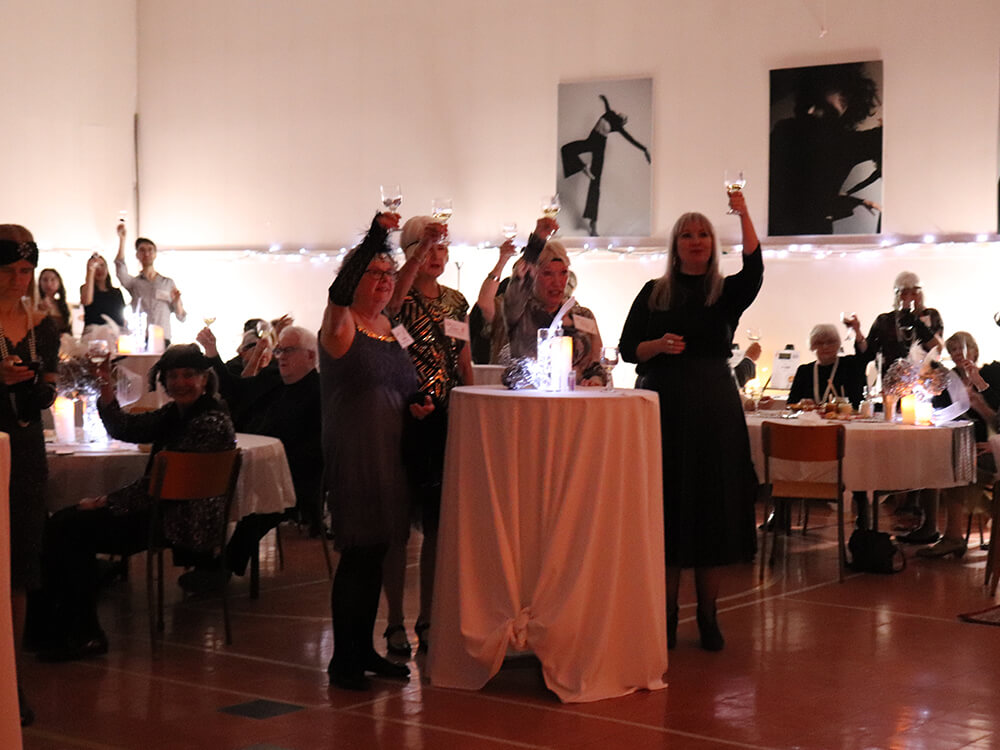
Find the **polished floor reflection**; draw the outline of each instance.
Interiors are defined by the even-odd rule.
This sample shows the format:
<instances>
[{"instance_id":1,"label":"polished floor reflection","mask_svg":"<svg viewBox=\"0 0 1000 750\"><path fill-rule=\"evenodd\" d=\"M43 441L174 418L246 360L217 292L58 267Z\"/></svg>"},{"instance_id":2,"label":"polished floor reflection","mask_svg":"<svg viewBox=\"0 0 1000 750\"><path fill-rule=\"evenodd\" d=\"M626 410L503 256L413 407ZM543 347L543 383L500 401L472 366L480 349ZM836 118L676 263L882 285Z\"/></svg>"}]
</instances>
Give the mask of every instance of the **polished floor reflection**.
<instances>
[{"instance_id":1,"label":"polished floor reflection","mask_svg":"<svg viewBox=\"0 0 1000 750\"><path fill-rule=\"evenodd\" d=\"M853 575L838 585L832 514L813 511L808 535L791 537L788 556L758 585L756 568L746 565L728 570L719 617L728 645L718 654L698 648L692 583L683 580L679 647L671 652L668 689L590 704L562 705L545 688L537 662L529 658L509 662L484 691L470 693L433 688L420 678L421 656L408 683L376 681L373 692L359 694L328 688L325 668L332 649L329 619L329 583L319 544L286 527L283 533L285 568L279 571L271 537L265 541L260 600L251 601L241 578L234 585L234 646L223 646L218 603L209 598L180 600L179 588L169 585L165 644L153 657L148 643L142 555L135 558L130 582L114 584L106 593L101 614L112 644L109 655L92 661L52 665L23 659L22 680L39 718L24 734L26 749L179 748L302 750L309 748L628 748L634 750L657 748L1000 748L1000 627L962 623L955 615L991 606L981 584L986 554L974 544L961 560L925 560L911 557L906 571L895 576ZM406 598L409 632L417 603L413 565Z\"/></svg>"}]
</instances>

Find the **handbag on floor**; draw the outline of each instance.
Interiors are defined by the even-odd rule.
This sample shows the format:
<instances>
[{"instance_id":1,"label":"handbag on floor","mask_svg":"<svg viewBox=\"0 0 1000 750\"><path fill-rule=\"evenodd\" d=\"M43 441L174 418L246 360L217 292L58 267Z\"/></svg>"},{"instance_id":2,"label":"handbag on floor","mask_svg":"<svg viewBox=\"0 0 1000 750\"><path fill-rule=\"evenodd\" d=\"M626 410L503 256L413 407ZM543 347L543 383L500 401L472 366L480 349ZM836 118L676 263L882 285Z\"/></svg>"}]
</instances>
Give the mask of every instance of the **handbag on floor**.
<instances>
[{"instance_id":1,"label":"handbag on floor","mask_svg":"<svg viewBox=\"0 0 1000 750\"><path fill-rule=\"evenodd\" d=\"M851 569L860 572L884 574L898 573L906 568L906 559L900 547L894 543L888 533L865 529L855 529L851 535L848 544L851 559L848 565ZM897 569L895 561L898 556L900 564Z\"/></svg>"}]
</instances>

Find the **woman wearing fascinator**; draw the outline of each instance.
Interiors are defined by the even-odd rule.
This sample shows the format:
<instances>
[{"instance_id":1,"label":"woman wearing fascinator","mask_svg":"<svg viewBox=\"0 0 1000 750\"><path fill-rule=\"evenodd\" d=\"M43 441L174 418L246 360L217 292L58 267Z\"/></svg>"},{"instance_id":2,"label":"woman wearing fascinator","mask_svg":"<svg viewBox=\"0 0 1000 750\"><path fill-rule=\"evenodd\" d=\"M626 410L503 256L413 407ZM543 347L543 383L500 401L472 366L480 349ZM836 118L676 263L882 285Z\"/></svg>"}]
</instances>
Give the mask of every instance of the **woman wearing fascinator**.
<instances>
[{"instance_id":1,"label":"woman wearing fascinator","mask_svg":"<svg viewBox=\"0 0 1000 750\"><path fill-rule=\"evenodd\" d=\"M43 493L47 472L41 411L53 402L55 395L55 373L58 360L59 336L52 319L36 308L34 272L38 262L38 250L31 233L21 225L3 224L0 228L0 430L10 437L11 465L9 486L12 606L15 644L22 640L27 592L38 589L41 583L41 544L46 514ZM22 726L32 723L33 715L20 692Z\"/></svg>"}]
</instances>

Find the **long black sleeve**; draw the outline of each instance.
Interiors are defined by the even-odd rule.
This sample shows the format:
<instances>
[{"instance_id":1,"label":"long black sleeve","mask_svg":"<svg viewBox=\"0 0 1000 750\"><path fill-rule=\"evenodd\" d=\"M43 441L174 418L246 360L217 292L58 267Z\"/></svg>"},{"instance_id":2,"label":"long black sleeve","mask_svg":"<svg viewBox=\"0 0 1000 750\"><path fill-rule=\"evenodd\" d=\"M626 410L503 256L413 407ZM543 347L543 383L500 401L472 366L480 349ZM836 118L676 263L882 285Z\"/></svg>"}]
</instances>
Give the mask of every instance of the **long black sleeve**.
<instances>
[{"instance_id":1,"label":"long black sleeve","mask_svg":"<svg viewBox=\"0 0 1000 750\"><path fill-rule=\"evenodd\" d=\"M354 293L363 275L372 259L380 252L390 252L387 242L388 231L378 221L378 215L375 216L368 232L362 242L351 251L345 259L337 276L329 288L329 301L333 304L343 307L349 307L353 301Z\"/></svg>"}]
</instances>

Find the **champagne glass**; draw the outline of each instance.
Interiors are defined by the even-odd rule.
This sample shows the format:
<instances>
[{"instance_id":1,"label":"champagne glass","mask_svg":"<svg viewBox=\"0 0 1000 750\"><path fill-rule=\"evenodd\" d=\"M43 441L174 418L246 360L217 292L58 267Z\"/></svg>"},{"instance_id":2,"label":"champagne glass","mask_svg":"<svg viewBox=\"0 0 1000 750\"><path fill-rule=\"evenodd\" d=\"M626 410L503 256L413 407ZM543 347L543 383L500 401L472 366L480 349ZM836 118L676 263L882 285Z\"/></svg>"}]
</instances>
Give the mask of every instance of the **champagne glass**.
<instances>
[{"instance_id":1,"label":"champagne glass","mask_svg":"<svg viewBox=\"0 0 1000 750\"><path fill-rule=\"evenodd\" d=\"M507 240L513 240L517 234L517 225L514 221L502 223L502 236Z\"/></svg>"},{"instance_id":2,"label":"champagne glass","mask_svg":"<svg viewBox=\"0 0 1000 750\"><path fill-rule=\"evenodd\" d=\"M853 312L841 312L840 318L842 323L848 329L844 339L844 344L849 344L854 338L854 329L851 323L857 318L857 314Z\"/></svg>"},{"instance_id":3,"label":"champagne glass","mask_svg":"<svg viewBox=\"0 0 1000 750\"><path fill-rule=\"evenodd\" d=\"M543 196L540 207L542 215L548 218L553 218L561 211L561 203L558 194L549 195Z\"/></svg>"},{"instance_id":4,"label":"champagne glass","mask_svg":"<svg viewBox=\"0 0 1000 750\"><path fill-rule=\"evenodd\" d=\"M611 346L606 346L601 349L600 364L606 375L606 381L604 386L604 390L609 391L613 389L612 371L619 361L619 351L617 347Z\"/></svg>"},{"instance_id":5,"label":"champagne glass","mask_svg":"<svg viewBox=\"0 0 1000 750\"><path fill-rule=\"evenodd\" d=\"M727 194L731 194L740 192L746 187L746 181L742 170L739 170L734 173L734 177L730 177L730 173L727 169L724 175L724 184ZM730 208L726 214L735 215L740 212Z\"/></svg>"},{"instance_id":6,"label":"champagne glass","mask_svg":"<svg viewBox=\"0 0 1000 750\"><path fill-rule=\"evenodd\" d=\"M380 195L382 204L388 212L394 213L398 213L402 200L402 192L399 184L384 184L380 186Z\"/></svg>"},{"instance_id":7,"label":"champagne glass","mask_svg":"<svg viewBox=\"0 0 1000 750\"><path fill-rule=\"evenodd\" d=\"M96 339L88 342L87 355L88 359L95 365L99 365L105 361L109 356L110 352L110 346L108 340Z\"/></svg>"},{"instance_id":8,"label":"champagne glass","mask_svg":"<svg viewBox=\"0 0 1000 750\"><path fill-rule=\"evenodd\" d=\"M217 317L213 315L207 315L202 319L206 327L210 327L217 319Z\"/></svg>"},{"instance_id":9,"label":"champagne glass","mask_svg":"<svg viewBox=\"0 0 1000 750\"><path fill-rule=\"evenodd\" d=\"M749 327L746 331L747 336L750 341L755 342L759 341L761 338L761 332L759 328L755 327Z\"/></svg>"},{"instance_id":10,"label":"champagne glass","mask_svg":"<svg viewBox=\"0 0 1000 750\"><path fill-rule=\"evenodd\" d=\"M432 203L431 214L435 221L445 224L447 224L453 213L453 208L452 199L448 198L433 198Z\"/></svg>"}]
</instances>

